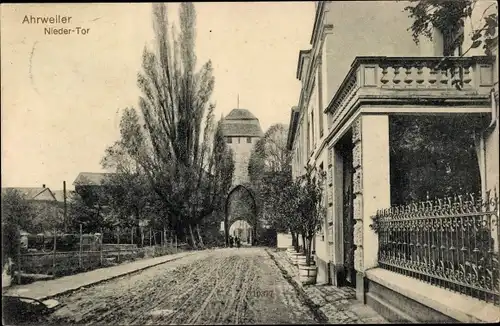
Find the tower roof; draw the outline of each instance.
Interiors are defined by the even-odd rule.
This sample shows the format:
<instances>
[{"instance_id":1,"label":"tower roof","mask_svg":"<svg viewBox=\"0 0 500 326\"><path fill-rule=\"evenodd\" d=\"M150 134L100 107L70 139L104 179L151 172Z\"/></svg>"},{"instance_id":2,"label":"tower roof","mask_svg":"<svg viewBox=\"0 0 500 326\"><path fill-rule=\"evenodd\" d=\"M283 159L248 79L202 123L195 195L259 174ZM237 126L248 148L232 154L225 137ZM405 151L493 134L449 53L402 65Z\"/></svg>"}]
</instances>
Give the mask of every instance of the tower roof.
<instances>
[{"instance_id":1,"label":"tower roof","mask_svg":"<svg viewBox=\"0 0 500 326\"><path fill-rule=\"evenodd\" d=\"M222 123L222 131L225 136L256 137L262 137L263 133L258 119L247 109L241 109L233 109L224 119Z\"/></svg>"},{"instance_id":2,"label":"tower roof","mask_svg":"<svg viewBox=\"0 0 500 326\"><path fill-rule=\"evenodd\" d=\"M238 109L233 109L225 118L225 120L258 120L249 110L245 109L241 109L237 108Z\"/></svg>"}]
</instances>

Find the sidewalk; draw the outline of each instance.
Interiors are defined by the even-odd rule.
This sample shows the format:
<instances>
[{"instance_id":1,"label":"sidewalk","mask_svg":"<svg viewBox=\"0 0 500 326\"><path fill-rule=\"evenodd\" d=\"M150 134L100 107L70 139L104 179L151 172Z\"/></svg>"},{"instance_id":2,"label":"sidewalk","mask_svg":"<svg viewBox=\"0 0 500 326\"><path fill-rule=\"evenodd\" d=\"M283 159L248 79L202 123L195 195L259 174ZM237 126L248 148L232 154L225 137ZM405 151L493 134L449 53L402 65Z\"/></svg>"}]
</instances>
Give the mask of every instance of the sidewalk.
<instances>
[{"instance_id":1,"label":"sidewalk","mask_svg":"<svg viewBox=\"0 0 500 326\"><path fill-rule=\"evenodd\" d=\"M347 287L338 287L331 285L326 285L302 286L298 278L298 268L290 263L286 256L286 251L281 251L277 252L268 250L278 264L291 278L300 288L302 288L308 297L325 316L328 320L328 323L336 324L341 323L357 324L372 323L376 324L389 323L371 308L357 301L355 297L355 289Z\"/></svg>"},{"instance_id":2,"label":"sidewalk","mask_svg":"<svg viewBox=\"0 0 500 326\"><path fill-rule=\"evenodd\" d=\"M196 252L185 252L153 258L140 260L111 267L97 269L87 272L59 278L47 281L40 281L24 285L16 285L8 288L2 291L2 295L24 296L41 300L45 300L53 297L59 295L76 290L82 287L90 286L105 281L122 276L184 257L197 253Z\"/></svg>"}]
</instances>

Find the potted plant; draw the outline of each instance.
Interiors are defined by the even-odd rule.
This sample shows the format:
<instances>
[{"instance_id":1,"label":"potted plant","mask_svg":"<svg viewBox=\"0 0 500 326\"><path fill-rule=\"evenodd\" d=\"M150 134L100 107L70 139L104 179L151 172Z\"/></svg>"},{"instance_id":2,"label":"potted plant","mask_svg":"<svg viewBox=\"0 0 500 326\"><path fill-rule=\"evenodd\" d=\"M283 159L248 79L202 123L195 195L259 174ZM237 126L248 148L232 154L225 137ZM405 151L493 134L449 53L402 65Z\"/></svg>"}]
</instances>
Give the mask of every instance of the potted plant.
<instances>
[{"instance_id":1,"label":"potted plant","mask_svg":"<svg viewBox=\"0 0 500 326\"><path fill-rule=\"evenodd\" d=\"M299 234L301 236L302 242L301 240L301 245L298 245L298 254L295 261L295 265L299 266L299 264L305 264L306 260L306 251L305 242L304 238L305 230L302 223L303 223L302 218L300 214L298 214L299 210L298 204L297 206L297 213L296 213L299 218L298 221L299 219L300 224L297 229L298 233L297 238L299 238ZM300 193L301 195L300 188L296 197L300 199ZM296 183L300 186L300 183L298 179ZM298 239L297 240L298 243Z\"/></svg>"},{"instance_id":2,"label":"potted plant","mask_svg":"<svg viewBox=\"0 0 500 326\"><path fill-rule=\"evenodd\" d=\"M317 171L314 166L306 165L306 173L297 180L300 186L299 190L298 203L297 207L302 226L305 252L305 262L299 265L299 278L302 284L315 284L317 277L317 266L313 264L312 251L312 242L316 233L320 228L326 212L326 210L323 205L323 187L325 175L323 171Z\"/></svg>"}]
</instances>

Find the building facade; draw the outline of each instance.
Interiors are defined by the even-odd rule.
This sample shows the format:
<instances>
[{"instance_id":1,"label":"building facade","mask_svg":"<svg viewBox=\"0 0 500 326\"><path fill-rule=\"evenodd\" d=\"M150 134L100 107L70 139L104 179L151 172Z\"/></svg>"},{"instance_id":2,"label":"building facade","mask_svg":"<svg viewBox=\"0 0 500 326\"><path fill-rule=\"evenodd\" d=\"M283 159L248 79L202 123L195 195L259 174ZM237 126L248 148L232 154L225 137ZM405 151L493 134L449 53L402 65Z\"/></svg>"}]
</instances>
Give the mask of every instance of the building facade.
<instances>
[{"instance_id":1,"label":"building facade","mask_svg":"<svg viewBox=\"0 0 500 326\"><path fill-rule=\"evenodd\" d=\"M495 262L494 254L498 254L498 207L495 193L499 185L498 138L498 57L486 57L482 48L476 48L459 57L461 50L471 47L469 24L465 23L462 43L450 48L450 42L436 28L432 40L422 38L416 45L408 28L412 22L403 9L411 3L405 2L368 2L340 1L336 2L318 2L311 39L311 48L299 52L297 76L302 85L299 103L292 109L288 145L293 154L293 177L303 174L306 163L326 172L325 199L327 213L322 229L314 241L318 268L318 281L355 287L358 299L372 306L391 320L430 321L491 321L499 317L498 300L500 289L498 269L493 263L482 267L496 277L481 275L469 268L471 253L481 251L476 244L466 243L483 229L468 229L469 220L474 220L479 225L490 225L486 229L489 255L476 260ZM478 19L490 3L477 2L472 19ZM470 206L486 212L480 219ZM480 295L468 295L467 289L476 289ZM436 300L431 294L444 296L449 300ZM481 313L470 311L472 306L482 308ZM453 210L452 206L461 208L462 215ZM479 193L479 198L467 195L473 192ZM452 147L465 150L451 153ZM463 242L461 254L455 250Z\"/></svg>"}]
</instances>

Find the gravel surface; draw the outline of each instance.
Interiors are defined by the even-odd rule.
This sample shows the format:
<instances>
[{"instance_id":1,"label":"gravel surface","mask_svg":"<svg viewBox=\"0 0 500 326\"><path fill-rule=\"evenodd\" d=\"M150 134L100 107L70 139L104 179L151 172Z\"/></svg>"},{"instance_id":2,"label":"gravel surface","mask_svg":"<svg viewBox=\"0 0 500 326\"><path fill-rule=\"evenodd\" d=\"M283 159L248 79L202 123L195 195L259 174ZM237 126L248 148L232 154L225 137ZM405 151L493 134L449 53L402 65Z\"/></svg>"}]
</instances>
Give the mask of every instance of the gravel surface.
<instances>
[{"instance_id":1,"label":"gravel surface","mask_svg":"<svg viewBox=\"0 0 500 326\"><path fill-rule=\"evenodd\" d=\"M308 307L303 304L293 288L284 278L280 270L262 248L233 248L205 251L174 261L145 270L137 274L123 277L56 298L67 305L51 315L49 324L97 324L128 325L135 324L146 325L163 324L276 324L285 323L312 324L316 322Z\"/></svg>"}]
</instances>

